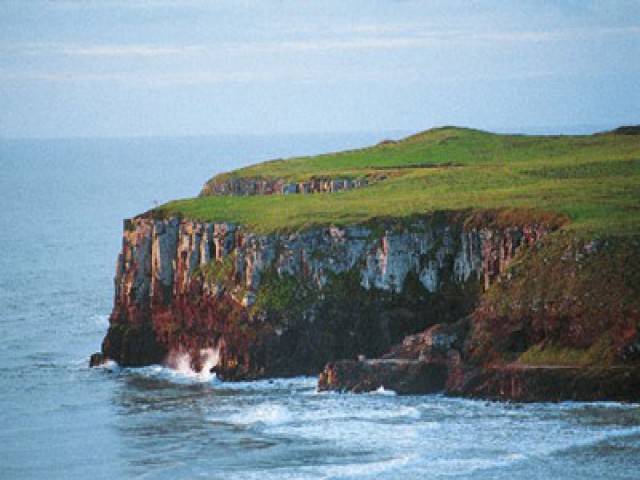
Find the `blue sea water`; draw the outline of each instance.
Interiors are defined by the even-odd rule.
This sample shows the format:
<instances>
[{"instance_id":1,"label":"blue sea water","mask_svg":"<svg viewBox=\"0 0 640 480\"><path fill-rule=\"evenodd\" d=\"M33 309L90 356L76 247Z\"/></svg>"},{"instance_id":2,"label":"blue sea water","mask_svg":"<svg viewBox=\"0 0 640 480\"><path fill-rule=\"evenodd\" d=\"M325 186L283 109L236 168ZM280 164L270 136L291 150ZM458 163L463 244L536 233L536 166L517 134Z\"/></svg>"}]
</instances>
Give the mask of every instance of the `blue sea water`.
<instances>
[{"instance_id":1,"label":"blue sea water","mask_svg":"<svg viewBox=\"0 0 640 480\"><path fill-rule=\"evenodd\" d=\"M234 384L199 378L155 366L138 369L87 368L88 355L100 348L112 302L115 259L120 247L122 220L168 200L195 195L206 179L216 173L266 159L344 149L370 144L393 134L384 132L362 134L176 138L40 140L1 140L0 149L0 478L13 479L192 479L196 478L283 479L313 478L636 479L640 474L640 406L611 403L575 403L520 405L445 398L441 396L396 396L388 392L360 395L318 394L313 378L278 379Z\"/></svg>"}]
</instances>

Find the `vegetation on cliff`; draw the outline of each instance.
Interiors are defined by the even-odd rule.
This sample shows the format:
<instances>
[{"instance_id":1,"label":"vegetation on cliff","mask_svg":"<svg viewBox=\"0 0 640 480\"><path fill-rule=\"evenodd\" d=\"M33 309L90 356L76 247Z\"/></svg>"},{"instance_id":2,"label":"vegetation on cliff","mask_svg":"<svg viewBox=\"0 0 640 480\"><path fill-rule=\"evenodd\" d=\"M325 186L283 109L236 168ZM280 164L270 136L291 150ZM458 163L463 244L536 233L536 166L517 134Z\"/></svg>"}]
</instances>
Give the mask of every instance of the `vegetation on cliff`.
<instances>
[{"instance_id":1,"label":"vegetation on cliff","mask_svg":"<svg viewBox=\"0 0 640 480\"><path fill-rule=\"evenodd\" d=\"M607 366L640 362L640 294L640 271L637 267L637 256L640 249L640 241L637 237L596 239L588 241L561 232L542 239L535 249L527 250L509 269L507 273L487 291L473 315L475 328L469 344L470 355L482 362L489 360L543 366Z\"/></svg>"},{"instance_id":2,"label":"vegetation on cliff","mask_svg":"<svg viewBox=\"0 0 640 480\"><path fill-rule=\"evenodd\" d=\"M163 217L174 214L201 220L230 221L248 226L254 231L267 233L279 230L294 230L314 226L354 224L381 217L401 218L444 210L480 209L516 209L534 217L550 211L570 219L566 227L577 233L624 236L640 233L640 135L625 134L626 130L587 136L535 136L494 134L471 129L445 127L427 131L396 142L387 141L368 148L305 158L270 161L221 175L211 180L252 178L279 179L289 182L300 182L319 177L337 179L376 178L369 186L330 194L294 195L262 195L235 197L211 196L173 201L159 207L152 214Z\"/></svg>"},{"instance_id":3,"label":"vegetation on cliff","mask_svg":"<svg viewBox=\"0 0 640 480\"><path fill-rule=\"evenodd\" d=\"M326 372L327 388L345 387L336 378L342 367L369 386L401 369L402 391L411 391L415 379L418 391L446 388L452 394L521 399L632 399L640 377L640 272L636 266L640 250L640 136L633 127L590 136L547 136L498 135L475 130L446 127L360 150L264 163L212 178L198 198L170 202L126 224L116 282L116 302L102 353L131 366L158 360L162 352L187 351L198 369L201 352L216 347L220 355L219 373L229 379L317 372L328 360L386 355L384 362L336 364ZM436 384L421 384L425 363L447 374Z\"/></svg>"}]
</instances>

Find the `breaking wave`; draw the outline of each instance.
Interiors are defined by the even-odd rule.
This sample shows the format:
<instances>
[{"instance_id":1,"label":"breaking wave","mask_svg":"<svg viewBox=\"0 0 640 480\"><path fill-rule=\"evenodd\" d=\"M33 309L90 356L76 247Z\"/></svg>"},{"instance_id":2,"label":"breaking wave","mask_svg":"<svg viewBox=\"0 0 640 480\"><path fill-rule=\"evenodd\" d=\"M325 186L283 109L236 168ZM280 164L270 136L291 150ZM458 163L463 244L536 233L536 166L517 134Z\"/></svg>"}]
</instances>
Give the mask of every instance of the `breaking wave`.
<instances>
[{"instance_id":1,"label":"breaking wave","mask_svg":"<svg viewBox=\"0 0 640 480\"><path fill-rule=\"evenodd\" d=\"M198 359L193 359L188 352L180 351L173 351L169 353L167 361L168 366L178 374L188 379L192 379L201 382L209 382L216 378L216 374L212 371L219 364L219 352L217 348L210 348L200 350ZM194 360L200 363L199 370L194 367Z\"/></svg>"}]
</instances>

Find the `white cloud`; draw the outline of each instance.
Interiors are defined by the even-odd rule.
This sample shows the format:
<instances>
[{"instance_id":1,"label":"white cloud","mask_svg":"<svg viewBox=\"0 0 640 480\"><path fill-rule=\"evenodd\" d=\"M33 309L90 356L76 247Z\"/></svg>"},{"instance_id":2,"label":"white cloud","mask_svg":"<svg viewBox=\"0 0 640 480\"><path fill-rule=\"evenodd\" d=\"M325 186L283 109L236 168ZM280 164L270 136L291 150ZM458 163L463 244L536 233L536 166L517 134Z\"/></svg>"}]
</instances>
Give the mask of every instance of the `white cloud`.
<instances>
[{"instance_id":1,"label":"white cloud","mask_svg":"<svg viewBox=\"0 0 640 480\"><path fill-rule=\"evenodd\" d=\"M139 44L85 45L71 45L63 46L61 51L64 55L88 57L135 57L144 58L164 56L208 56L227 53L234 54L249 54L295 52L327 52L376 50L437 48L442 46L487 43L536 43L583 39L606 35L640 35L640 26L617 28L587 28L543 31L497 32L470 32L459 30L424 32L393 36L371 35L376 32L396 32L408 25L400 24L382 24L380 25L366 25L350 27L351 36L347 38L339 38L335 36L305 40L290 40L255 42L227 42L216 44L169 45ZM355 32L369 34L361 36ZM413 27L418 24L408 24Z\"/></svg>"},{"instance_id":2,"label":"white cloud","mask_svg":"<svg viewBox=\"0 0 640 480\"><path fill-rule=\"evenodd\" d=\"M204 72L146 73L114 72L110 73L79 73L69 72L49 73L45 72L35 73L22 73L0 74L0 82L9 83L23 83L27 82L46 83L99 83L104 82L143 87L159 87L177 85L217 84L232 83L236 84L245 83L261 83L275 81L282 76L275 72L230 71L226 72L203 71Z\"/></svg>"},{"instance_id":3,"label":"white cloud","mask_svg":"<svg viewBox=\"0 0 640 480\"><path fill-rule=\"evenodd\" d=\"M424 83L455 81L456 69L429 72L434 78L425 78L424 62L407 62L402 71L340 59L326 63L306 60L314 54L336 54L343 52L391 51L433 49L454 46L459 49L474 45L503 45L511 43L537 43L571 41L596 38L609 35L640 35L640 26L613 28L570 28L554 30L501 32L495 31L429 30L426 23L385 23L350 26L341 34L336 30L328 32L326 36L312 35L310 39L290 39L263 41L225 42L214 44L86 44L0 44L0 59L18 55L44 57L55 60L60 56L68 57L55 72L12 72L5 70L0 76L0 83L36 82L61 83L85 83L106 82L134 86L156 87L182 85L264 83L282 81L289 83L311 83L340 81L405 82L418 81ZM466 71L463 81L474 78L480 80L531 78L536 76L567 75L566 70L556 71L552 66L548 71L498 72L498 78L479 78ZM270 54L304 58L294 68L291 62L280 63L271 58ZM141 59L135 65L135 71L128 70L132 62L120 62L120 59ZM144 62L148 59L166 58L172 62ZM97 60L100 71L91 72ZM335 69L336 61L342 66ZM30 58L29 65L36 64Z\"/></svg>"},{"instance_id":4,"label":"white cloud","mask_svg":"<svg viewBox=\"0 0 640 480\"><path fill-rule=\"evenodd\" d=\"M332 71L304 69L293 69L250 71L212 71L160 73L138 73L122 72L100 73L74 73L70 72L48 73L26 73L0 74L0 83L9 84L14 83L23 84L32 82L39 83L107 83L125 85L130 87L157 88L173 86L183 86L229 84L265 84L285 81L289 84L313 85L350 82L357 83L366 82L400 84L410 84L417 83L429 85L458 83L463 84L481 81L513 81L543 78L581 76L582 72L542 70L532 70L516 72L498 72L494 74L470 73L463 76L454 74L442 75L428 75L419 68L408 66L399 70L361 69L336 69ZM605 74L613 76L626 73L612 71Z\"/></svg>"},{"instance_id":5,"label":"white cloud","mask_svg":"<svg viewBox=\"0 0 640 480\"><path fill-rule=\"evenodd\" d=\"M99 57L149 57L158 56L189 55L200 53L207 49L203 46L194 45L182 46L173 46L151 45L142 44L136 45L119 45L106 45L84 46L73 45L64 47L62 54L74 56Z\"/></svg>"}]
</instances>

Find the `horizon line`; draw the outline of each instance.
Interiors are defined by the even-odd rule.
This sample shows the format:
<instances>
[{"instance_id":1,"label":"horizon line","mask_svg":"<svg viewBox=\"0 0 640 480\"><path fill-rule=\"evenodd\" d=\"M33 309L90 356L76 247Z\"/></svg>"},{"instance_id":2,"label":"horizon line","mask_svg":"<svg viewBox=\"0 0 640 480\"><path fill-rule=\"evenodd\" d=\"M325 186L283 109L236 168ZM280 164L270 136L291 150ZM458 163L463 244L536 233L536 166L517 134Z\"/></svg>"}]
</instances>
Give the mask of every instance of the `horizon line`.
<instances>
[{"instance_id":1,"label":"horizon line","mask_svg":"<svg viewBox=\"0 0 640 480\"><path fill-rule=\"evenodd\" d=\"M185 138L240 137L257 137L311 135L348 135L382 133L394 133L406 135L413 135L439 128L452 128L469 129L499 134L543 136L548 135L589 135L606 132L620 127L640 125L640 120L636 122L609 122L597 124L534 125L522 125L510 127L502 126L484 127L467 125L447 124L433 125L416 129L410 128L398 128L388 129L382 128L346 130L308 130L265 132L222 132L200 133L166 134L161 133L120 135L116 134L41 136L10 136L0 135L0 141L55 140L138 140L168 138ZM578 129L582 133L577 133Z\"/></svg>"}]
</instances>

